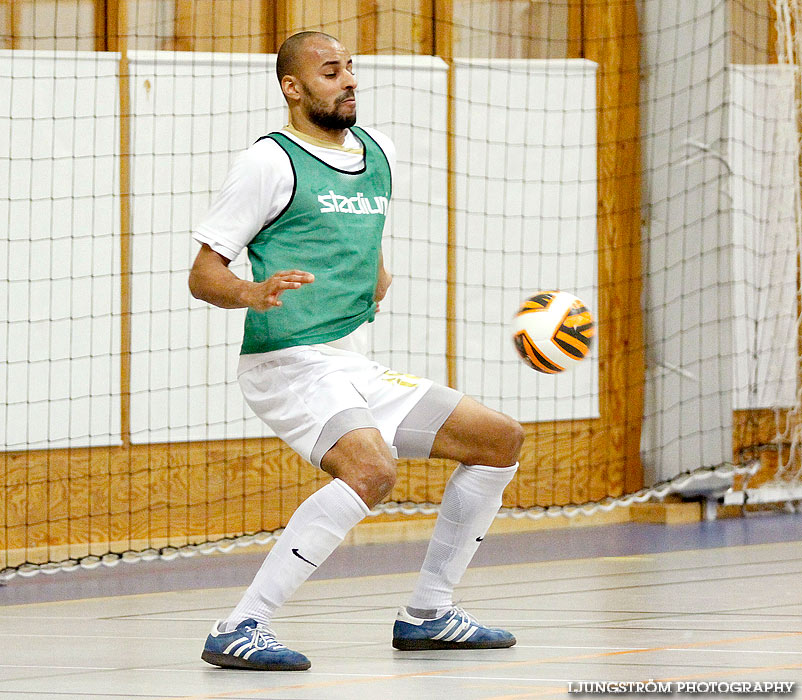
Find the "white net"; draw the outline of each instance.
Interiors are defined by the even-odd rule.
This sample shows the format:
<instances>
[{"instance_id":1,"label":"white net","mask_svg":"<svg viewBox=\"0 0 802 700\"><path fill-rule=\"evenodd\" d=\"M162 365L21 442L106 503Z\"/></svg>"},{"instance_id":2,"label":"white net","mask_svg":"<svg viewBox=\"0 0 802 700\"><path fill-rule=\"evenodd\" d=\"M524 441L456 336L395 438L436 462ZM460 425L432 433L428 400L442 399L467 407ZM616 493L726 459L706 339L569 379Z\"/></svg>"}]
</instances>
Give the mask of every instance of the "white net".
<instances>
[{"instance_id":1,"label":"white net","mask_svg":"<svg viewBox=\"0 0 802 700\"><path fill-rule=\"evenodd\" d=\"M451 384L523 422L527 435L518 475L505 494L505 515L522 518L593 513L676 492L712 491L733 483L741 502L765 480L787 501L799 486L798 419L799 86L796 1L732 0L533 0L432 2L257 0L97 2L93 0L0 3L5 50L0 50L0 243L6 274L0 283L3 467L0 477L0 568L4 576L147 556L186 554L273 539L300 501L323 483L323 477L276 440L245 406L234 377L243 316L192 301L185 281L196 247L190 238L238 152L285 121L285 108L272 70L281 38L302 28L333 32L354 52L360 85L360 121L392 136L399 153L384 251L395 282L371 331L373 355L391 368ZM509 321L523 300L541 289L565 289L585 300L598 321L598 342L589 359L569 374L541 376L519 361L510 338ZM437 507L451 464L404 460L386 514L428 513ZM248 276L244 255L232 269Z\"/></svg>"},{"instance_id":2,"label":"white net","mask_svg":"<svg viewBox=\"0 0 802 700\"><path fill-rule=\"evenodd\" d=\"M740 168L741 180L753 186L733 191L733 210L742 213L759 210L761 216L757 224L760 234L746 246L747 256L745 292L750 324L745 329L748 333L739 366L744 378L744 390L739 396L739 407L761 409L757 416L752 416L753 431L760 434L760 469L737 491L726 495L725 502L738 504L799 501L802 497L802 462L800 458L800 317L799 265L802 229L799 134L802 99L800 64L800 38L797 31L802 15L797 0L776 0L770 4L775 21L774 35L777 66L753 67L751 74L738 71L733 90L739 95L745 95L755 107L753 111L733 120L733 132L744 137L743 160L734 164Z\"/></svg>"}]
</instances>

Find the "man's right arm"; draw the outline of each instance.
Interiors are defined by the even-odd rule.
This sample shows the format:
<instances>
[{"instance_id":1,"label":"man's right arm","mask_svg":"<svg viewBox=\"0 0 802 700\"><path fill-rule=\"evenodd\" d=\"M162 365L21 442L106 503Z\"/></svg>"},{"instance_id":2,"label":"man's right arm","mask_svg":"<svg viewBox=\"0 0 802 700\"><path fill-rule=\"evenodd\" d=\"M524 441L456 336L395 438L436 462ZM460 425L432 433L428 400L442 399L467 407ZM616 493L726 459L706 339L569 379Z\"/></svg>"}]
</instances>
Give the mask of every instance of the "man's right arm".
<instances>
[{"instance_id":1,"label":"man's right arm","mask_svg":"<svg viewBox=\"0 0 802 700\"><path fill-rule=\"evenodd\" d=\"M251 282L237 277L229 268L230 260L215 251L204 242L196 257L189 275L189 286L192 296L215 306L228 309L249 307L259 312L283 305L280 298L284 291L295 289L314 281L314 276L310 273L298 270L279 271L263 282Z\"/></svg>"}]
</instances>

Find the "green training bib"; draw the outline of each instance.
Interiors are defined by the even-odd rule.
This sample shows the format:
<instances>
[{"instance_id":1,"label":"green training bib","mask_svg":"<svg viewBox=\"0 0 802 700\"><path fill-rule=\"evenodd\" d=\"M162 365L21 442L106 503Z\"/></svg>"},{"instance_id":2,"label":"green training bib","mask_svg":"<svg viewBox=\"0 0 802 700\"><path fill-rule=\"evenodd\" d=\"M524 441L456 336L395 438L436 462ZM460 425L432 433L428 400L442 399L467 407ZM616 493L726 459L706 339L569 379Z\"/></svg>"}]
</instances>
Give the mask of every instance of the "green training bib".
<instances>
[{"instance_id":1,"label":"green training bib","mask_svg":"<svg viewBox=\"0 0 802 700\"><path fill-rule=\"evenodd\" d=\"M259 353L300 345L329 342L345 336L375 316L374 294L377 283L382 234L391 194L391 175L387 158L376 142L363 130L355 127L351 130L364 146L364 168L352 173L331 167L282 134L268 134L288 155L294 172L295 186L289 203L282 213L256 235L247 247L255 282L262 282L280 270L297 269L313 273L316 281L295 290L287 290L281 296L282 305L261 313L248 308L241 354Z\"/></svg>"}]
</instances>

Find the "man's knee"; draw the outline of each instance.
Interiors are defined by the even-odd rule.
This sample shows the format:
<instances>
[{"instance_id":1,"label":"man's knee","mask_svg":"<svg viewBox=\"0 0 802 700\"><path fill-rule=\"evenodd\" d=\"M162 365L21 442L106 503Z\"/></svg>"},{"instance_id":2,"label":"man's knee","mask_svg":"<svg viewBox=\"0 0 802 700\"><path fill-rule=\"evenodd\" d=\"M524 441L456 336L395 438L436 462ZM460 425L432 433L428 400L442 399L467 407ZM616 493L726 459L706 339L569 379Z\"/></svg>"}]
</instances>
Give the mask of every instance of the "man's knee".
<instances>
[{"instance_id":1,"label":"man's knee","mask_svg":"<svg viewBox=\"0 0 802 700\"><path fill-rule=\"evenodd\" d=\"M496 414L490 422L481 442L476 445L476 453L470 462L490 466L504 467L514 465L518 460L525 435L522 426L515 420L503 414Z\"/></svg>"},{"instance_id":2,"label":"man's knee","mask_svg":"<svg viewBox=\"0 0 802 700\"><path fill-rule=\"evenodd\" d=\"M392 490L395 484L397 474L395 460L376 429L359 429L346 434L325 454L321 462L321 468L335 478L339 478L351 487L362 499L371 508L385 498Z\"/></svg>"},{"instance_id":3,"label":"man's knee","mask_svg":"<svg viewBox=\"0 0 802 700\"><path fill-rule=\"evenodd\" d=\"M478 464L500 467L511 466L517 462L524 438L524 430L518 422L506 415L484 406L469 397L465 396L438 432L433 445L431 456L457 460L467 465Z\"/></svg>"},{"instance_id":4,"label":"man's knee","mask_svg":"<svg viewBox=\"0 0 802 700\"><path fill-rule=\"evenodd\" d=\"M507 438L507 459L517 463L525 437L525 433L523 428L519 422L505 415L508 425L505 431Z\"/></svg>"},{"instance_id":5,"label":"man's knee","mask_svg":"<svg viewBox=\"0 0 802 700\"><path fill-rule=\"evenodd\" d=\"M344 479L360 496L367 505L371 508L383 500L392 490L395 484L397 474L394 461L379 458L352 465Z\"/></svg>"}]
</instances>

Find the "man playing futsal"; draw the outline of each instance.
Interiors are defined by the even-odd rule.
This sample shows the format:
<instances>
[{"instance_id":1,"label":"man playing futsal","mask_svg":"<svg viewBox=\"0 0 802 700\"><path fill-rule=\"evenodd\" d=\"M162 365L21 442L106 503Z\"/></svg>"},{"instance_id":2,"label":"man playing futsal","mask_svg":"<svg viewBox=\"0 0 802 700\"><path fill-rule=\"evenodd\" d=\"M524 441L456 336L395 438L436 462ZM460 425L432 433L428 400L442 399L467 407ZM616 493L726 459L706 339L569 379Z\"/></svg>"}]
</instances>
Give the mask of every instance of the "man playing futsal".
<instances>
[{"instance_id":1,"label":"man playing futsal","mask_svg":"<svg viewBox=\"0 0 802 700\"><path fill-rule=\"evenodd\" d=\"M318 32L303 32L286 39L278 54L277 73L289 110L289 125L259 140L237 159L210 211L193 236L201 245L188 280L192 295L221 308L248 308L237 377L248 405L274 432L306 459L334 478L299 506L234 611L213 626L201 657L216 666L265 670L303 670L311 667L307 657L280 644L268 625L276 611L341 542L347 533L390 493L396 478L395 457L446 458L461 462L447 483L432 539L408 606L399 611L393 631L393 647L403 650L504 648L517 642L510 632L484 626L453 603L452 594L501 505L502 493L516 471L523 434L520 424L449 388L381 366L362 354L362 333L392 282L381 255L381 238L390 195L396 149L380 131L356 128L355 80L350 54L335 38ZM229 271L229 263L247 246L254 282L242 280Z\"/></svg>"}]
</instances>

